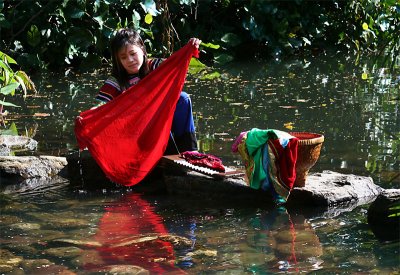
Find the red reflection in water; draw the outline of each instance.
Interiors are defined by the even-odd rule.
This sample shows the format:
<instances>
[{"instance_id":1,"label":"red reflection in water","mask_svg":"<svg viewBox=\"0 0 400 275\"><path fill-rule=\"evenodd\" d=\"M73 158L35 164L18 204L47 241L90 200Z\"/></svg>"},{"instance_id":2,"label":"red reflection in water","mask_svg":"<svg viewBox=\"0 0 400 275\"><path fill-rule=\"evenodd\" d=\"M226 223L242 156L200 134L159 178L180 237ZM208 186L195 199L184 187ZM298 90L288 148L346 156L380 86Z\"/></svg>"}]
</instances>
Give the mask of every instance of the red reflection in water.
<instances>
[{"instance_id":1,"label":"red reflection in water","mask_svg":"<svg viewBox=\"0 0 400 275\"><path fill-rule=\"evenodd\" d=\"M101 262L86 264L85 268L93 271L106 269L106 266L125 265L132 265L141 267L149 271L153 274L169 273L173 272L175 274L184 273L184 271L174 266L175 257L173 247L171 243L154 238L156 235L168 233L162 221L162 218L155 213L153 207L138 194L126 194L121 200L105 208L106 212L101 219L99 224L98 231L95 236L95 241L99 242L102 246L96 248L98 258ZM148 237L145 242L144 240L144 238Z\"/></svg>"}]
</instances>

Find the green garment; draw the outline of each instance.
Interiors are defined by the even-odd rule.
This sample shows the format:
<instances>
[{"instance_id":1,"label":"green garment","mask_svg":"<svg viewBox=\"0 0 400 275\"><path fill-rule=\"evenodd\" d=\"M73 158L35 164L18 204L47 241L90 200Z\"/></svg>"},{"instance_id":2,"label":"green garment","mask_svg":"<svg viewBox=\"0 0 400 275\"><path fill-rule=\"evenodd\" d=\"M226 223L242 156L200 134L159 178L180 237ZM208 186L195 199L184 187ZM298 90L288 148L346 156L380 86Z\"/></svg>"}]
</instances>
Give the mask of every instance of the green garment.
<instances>
[{"instance_id":1,"label":"green garment","mask_svg":"<svg viewBox=\"0 0 400 275\"><path fill-rule=\"evenodd\" d=\"M263 167L263 155L262 150L263 146L267 143L270 138L276 139L277 137L274 129L267 130L263 130L256 128L252 128L247 134L246 145L249 155L254 161L254 169L252 173L251 179L249 179L250 185L253 189L260 189L261 185L264 181L266 179L267 175Z\"/></svg>"}]
</instances>

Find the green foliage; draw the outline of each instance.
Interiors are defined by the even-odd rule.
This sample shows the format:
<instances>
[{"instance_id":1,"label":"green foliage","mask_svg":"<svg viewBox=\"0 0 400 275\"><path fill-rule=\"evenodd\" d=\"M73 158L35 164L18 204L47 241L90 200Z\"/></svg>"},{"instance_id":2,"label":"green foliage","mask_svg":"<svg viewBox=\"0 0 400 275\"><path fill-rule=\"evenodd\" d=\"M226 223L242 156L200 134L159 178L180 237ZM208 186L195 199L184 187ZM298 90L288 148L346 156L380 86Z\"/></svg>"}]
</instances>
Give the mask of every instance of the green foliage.
<instances>
[{"instance_id":1,"label":"green foliage","mask_svg":"<svg viewBox=\"0 0 400 275\"><path fill-rule=\"evenodd\" d=\"M392 205L388 208L389 212L389 213L388 217L390 218L394 218L399 217L400 219L400 201L396 201L398 202L393 203L393 205Z\"/></svg>"},{"instance_id":2,"label":"green foliage","mask_svg":"<svg viewBox=\"0 0 400 275\"><path fill-rule=\"evenodd\" d=\"M15 123L13 123L15 122L11 123L10 127L7 129L1 130L0 128L0 135L9 135L18 136L18 131Z\"/></svg>"},{"instance_id":3,"label":"green foliage","mask_svg":"<svg viewBox=\"0 0 400 275\"><path fill-rule=\"evenodd\" d=\"M373 54L379 57L384 56L383 62L380 66L390 65L392 69L399 60L400 50L400 42L399 38L400 32L400 2L395 0L352 0L344 9L344 16L342 16L341 21L337 20L338 26L344 30L340 35L339 44L346 46L353 44L353 49L359 57Z\"/></svg>"},{"instance_id":4,"label":"green foliage","mask_svg":"<svg viewBox=\"0 0 400 275\"><path fill-rule=\"evenodd\" d=\"M165 0L75 0L53 1L43 0L21 1L8 1L0 0L0 20L1 36L0 47L14 56L18 56L18 63L34 69L47 68L53 69L68 66L87 68L96 68L109 58L108 46L109 40L115 30L122 27L131 27L139 30L142 34L149 51L154 55L175 49L183 45L191 37L198 37L207 43L203 44L204 51L218 63L223 64L234 59L259 57L272 58L278 60L287 55L309 52L313 54L330 50L333 46L337 50L356 53L361 58L372 53L387 56L386 63L393 65L398 57L400 49L399 39L400 29L400 3L395 0L308 1L309 0L279 1L251 0L247 1L211 0L196 1L192 0L169 1Z\"/></svg>"},{"instance_id":5,"label":"green foliage","mask_svg":"<svg viewBox=\"0 0 400 275\"><path fill-rule=\"evenodd\" d=\"M12 64L16 65L18 63L8 55L0 51L0 94L6 96L10 95L13 96L20 87L25 96L28 89L35 89L33 83L28 76L24 71L19 70L15 72L11 67ZM3 115L3 106L20 107L12 103L8 102L4 100L0 100L0 115Z\"/></svg>"},{"instance_id":6,"label":"green foliage","mask_svg":"<svg viewBox=\"0 0 400 275\"><path fill-rule=\"evenodd\" d=\"M101 65L102 59L107 53L109 40L115 30L122 27L129 27L140 28L138 24L141 19L139 12L143 13L143 9L153 13L154 1L146 1L145 5L141 6L141 1L115 0L111 1L91 0L73 0L57 1L37 0L35 1L6 2L1 12L0 21L2 25L2 46L10 52L19 54L18 62L23 65L28 64L33 69L48 68L53 69L68 66L88 66L84 63L89 62L90 65L97 67ZM1 22L1 18L6 19Z\"/></svg>"}]
</instances>

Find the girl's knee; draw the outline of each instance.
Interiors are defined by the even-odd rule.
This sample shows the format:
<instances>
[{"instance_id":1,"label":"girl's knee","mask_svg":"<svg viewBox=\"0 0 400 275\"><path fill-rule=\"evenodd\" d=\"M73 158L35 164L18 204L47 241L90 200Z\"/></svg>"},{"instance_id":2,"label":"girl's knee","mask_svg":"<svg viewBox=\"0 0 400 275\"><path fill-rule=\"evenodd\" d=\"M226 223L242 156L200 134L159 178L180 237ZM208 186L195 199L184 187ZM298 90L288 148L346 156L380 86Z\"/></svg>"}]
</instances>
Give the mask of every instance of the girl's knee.
<instances>
[{"instance_id":1,"label":"girl's knee","mask_svg":"<svg viewBox=\"0 0 400 275\"><path fill-rule=\"evenodd\" d=\"M182 91L179 98L178 103L185 103L189 102L190 104L190 98L188 94L186 92Z\"/></svg>"}]
</instances>

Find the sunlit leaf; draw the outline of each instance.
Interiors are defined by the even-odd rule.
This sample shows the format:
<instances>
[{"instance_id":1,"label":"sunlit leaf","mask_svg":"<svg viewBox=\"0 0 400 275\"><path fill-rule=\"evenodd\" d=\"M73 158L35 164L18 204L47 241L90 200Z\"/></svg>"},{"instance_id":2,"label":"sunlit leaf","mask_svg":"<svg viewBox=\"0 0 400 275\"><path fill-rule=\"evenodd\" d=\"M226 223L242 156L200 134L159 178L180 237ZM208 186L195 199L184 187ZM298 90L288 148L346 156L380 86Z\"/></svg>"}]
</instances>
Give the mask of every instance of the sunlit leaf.
<instances>
[{"instance_id":1,"label":"sunlit leaf","mask_svg":"<svg viewBox=\"0 0 400 275\"><path fill-rule=\"evenodd\" d=\"M143 9L145 12L146 13L151 14L152 16L156 16L161 13L157 10L155 1L153 0L145 0L140 3L140 4Z\"/></svg>"},{"instance_id":2,"label":"sunlit leaf","mask_svg":"<svg viewBox=\"0 0 400 275\"><path fill-rule=\"evenodd\" d=\"M191 4L195 4L195 1L197 0L179 0L179 2L182 6L182 4L190 6Z\"/></svg>"},{"instance_id":3,"label":"sunlit leaf","mask_svg":"<svg viewBox=\"0 0 400 275\"><path fill-rule=\"evenodd\" d=\"M97 16L92 18L96 21L97 21L100 27L101 30L103 28L104 20L103 22L103 17L101 16Z\"/></svg>"},{"instance_id":4,"label":"sunlit leaf","mask_svg":"<svg viewBox=\"0 0 400 275\"><path fill-rule=\"evenodd\" d=\"M134 28L138 28L140 25L140 21L141 17L139 13L135 10L133 10L132 15L132 19L133 25L136 27Z\"/></svg>"},{"instance_id":5,"label":"sunlit leaf","mask_svg":"<svg viewBox=\"0 0 400 275\"><path fill-rule=\"evenodd\" d=\"M153 40L154 40L154 35L152 31L151 30L140 27L139 29L141 30L148 36ZM148 40L145 40L144 42L149 44L150 45L150 49L152 48L152 44L150 40L146 39Z\"/></svg>"},{"instance_id":6,"label":"sunlit leaf","mask_svg":"<svg viewBox=\"0 0 400 275\"><path fill-rule=\"evenodd\" d=\"M219 72L214 72L207 74L203 75L200 79L205 80L210 80L218 78L220 78L220 76L221 76Z\"/></svg>"},{"instance_id":7,"label":"sunlit leaf","mask_svg":"<svg viewBox=\"0 0 400 275\"><path fill-rule=\"evenodd\" d=\"M14 122L10 125L9 129L0 131L1 135L7 135L18 136L18 131L15 123Z\"/></svg>"},{"instance_id":8,"label":"sunlit leaf","mask_svg":"<svg viewBox=\"0 0 400 275\"><path fill-rule=\"evenodd\" d=\"M0 58L5 60L5 62L6 60L8 64L17 64L17 63L13 58L6 54L0 51Z\"/></svg>"},{"instance_id":9,"label":"sunlit leaf","mask_svg":"<svg viewBox=\"0 0 400 275\"><path fill-rule=\"evenodd\" d=\"M23 71L17 71L15 75L20 77L25 85L27 89L34 91L36 93L37 91L35 86L33 82L27 74Z\"/></svg>"},{"instance_id":10,"label":"sunlit leaf","mask_svg":"<svg viewBox=\"0 0 400 275\"><path fill-rule=\"evenodd\" d=\"M84 11L77 8L75 8L70 12L70 16L71 18L75 18L77 19L82 18L85 13Z\"/></svg>"},{"instance_id":11,"label":"sunlit leaf","mask_svg":"<svg viewBox=\"0 0 400 275\"><path fill-rule=\"evenodd\" d=\"M0 81L0 85L4 85L8 83L9 82L11 69L10 68L7 64L0 60L0 67L3 68L4 78L3 76L1 83Z\"/></svg>"},{"instance_id":12,"label":"sunlit leaf","mask_svg":"<svg viewBox=\"0 0 400 275\"><path fill-rule=\"evenodd\" d=\"M218 45L210 43L203 43L203 41L200 45L207 48L218 49L220 48L220 45Z\"/></svg>"},{"instance_id":13,"label":"sunlit leaf","mask_svg":"<svg viewBox=\"0 0 400 275\"><path fill-rule=\"evenodd\" d=\"M12 103L0 100L0 105L12 107L21 107Z\"/></svg>"},{"instance_id":14,"label":"sunlit leaf","mask_svg":"<svg viewBox=\"0 0 400 275\"><path fill-rule=\"evenodd\" d=\"M94 8L93 9L94 13L95 12L96 14L99 9L101 5L101 0L95 0L95 1L93 5Z\"/></svg>"},{"instance_id":15,"label":"sunlit leaf","mask_svg":"<svg viewBox=\"0 0 400 275\"><path fill-rule=\"evenodd\" d=\"M27 93L27 89L23 80L20 76L16 75L14 75L14 77L21 86L22 89L24 93L24 95L25 97Z\"/></svg>"},{"instance_id":16,"label":"sunlit leaf","mask_svg":"<svg viewBox=\"0 0 400 275\"><path fill-rule=\"evenodd\" d=\"M206 65L201 62L197 59L195 58L191 58L189 65L189 73L194 74L198 73L207 67L206 66Z\"/></svg>"},{"instance_id":17,"label":"sunlit leaf","mask_svg":"<svg viewBox=\"0 0 400 275\"><path fill-rule=\"evenodd\" d=\"M144 20L146 24L151 24L153 21L153 16L149 13L147 14L146 15Z\"/></svg>"},{"instance_id":18,"label":"sunlit leaf","mask_svg":"<svg viewBox=\"0 0 400 275\"><path fill-rule=\"evenodd\" d=\"M8 86L3 87L0 89L0 93L6 95L13 93L15 90L16 89L20 86L20 83L11 83L7 85Z\"/></svg>"},{"instance_id":19,"label":"sunlit leaf","mask_svg":"<svg viewBox=\"0 0 400 275\"><path fill-rule=\"evenodd\" d=\"M302 41L303 40L305 45L311 45L311 41L305 37L302 37Z\"/></svg>"}]
</instances>

